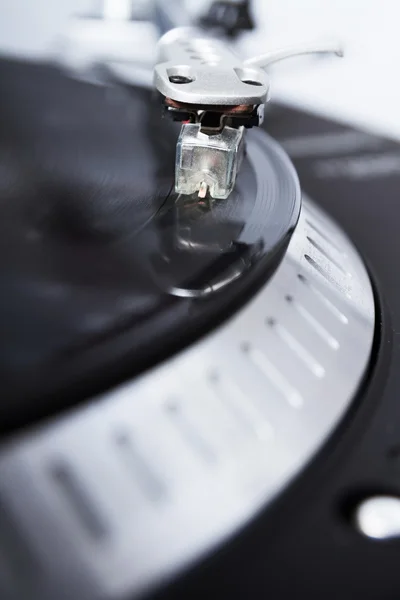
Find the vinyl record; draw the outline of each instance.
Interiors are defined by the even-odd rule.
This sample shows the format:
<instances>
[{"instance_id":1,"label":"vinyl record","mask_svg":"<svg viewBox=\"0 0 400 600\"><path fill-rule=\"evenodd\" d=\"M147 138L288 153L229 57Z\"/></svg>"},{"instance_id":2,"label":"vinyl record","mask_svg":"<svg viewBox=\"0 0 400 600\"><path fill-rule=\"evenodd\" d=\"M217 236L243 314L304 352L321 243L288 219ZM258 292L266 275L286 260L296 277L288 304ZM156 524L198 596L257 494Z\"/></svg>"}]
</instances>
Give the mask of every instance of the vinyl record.
<instances>
[{"instance_id":1,"label":"vinyl record","mask_svg":"<svg viewBox=\"0 0 400 600\"><path fill-rule=\"evenodd\" d=\"M148 91L105 88L71 80L54 68L1 63L4 92L1 99L2 137L0 144L0 200L3 214L0 224L2 302L0 348L0 371L3 387L0 422L5 429L59 409L138 372L171 353L224 318L273 272L284 252L300 213L300 195L297 177L287 157L264 132L249 131L246 153L235 191L225 201L177 196L174 192L174 156L179 127L163 117L159 101Z\"/></svg>"}]
</instances>

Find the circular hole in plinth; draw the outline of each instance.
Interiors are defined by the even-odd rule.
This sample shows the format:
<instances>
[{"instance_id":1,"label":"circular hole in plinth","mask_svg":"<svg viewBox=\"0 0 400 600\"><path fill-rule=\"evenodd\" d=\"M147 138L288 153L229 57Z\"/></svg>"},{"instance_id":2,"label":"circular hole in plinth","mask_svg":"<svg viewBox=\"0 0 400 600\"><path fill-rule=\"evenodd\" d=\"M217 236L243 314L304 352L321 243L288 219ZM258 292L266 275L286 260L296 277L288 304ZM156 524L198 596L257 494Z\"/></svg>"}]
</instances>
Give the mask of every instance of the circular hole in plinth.
<instances>
[{"instance_id":1,"label":"circular hole in plinth","mask_svg":"<svg viewBox=\"0 0 400 600\"><path fill-rule=\"evenodd\" d=\"M253 86L258 87L264 87L268 88L268 80L267 75L260 70L254 68L247 67L243 68L233 68L236 74L242 83Z\"/></svg>"},{"instance_id":2,"label":"circular hole in plinth","mask_svg":"<svg viewBox=\"0 0 400 600\"><path fill-rule=\"evenodd\" d=\"M192 78L188 76L178 75L172 75L169 77L169 81L172 83L177 84L185 84L190 83L194 80Z\"/></svg>"},{"instance_id":3,"label":"circular hole in plinth","mask_svg":"<svg viewBox=\"0 0 400 600\"><path fill-rule=\"evenodd\" d=\"M243 80L243 83L254 86L261 86L264 85L260 82L253 80Z\"/></svg>"},{"instance_id":4,"label":"circular hole in plinth","mask_svg":"<svg viewBox=\"0 0 400 600\"><path fill-rule=\"evenodd\" d=\"M167 75L171 83L176 84L188 84L192 82L196 79L194 71L192 67L189 65L182 64L184 65L178 65L171 67L167 69Z\"/></svg>"}]
</instances>

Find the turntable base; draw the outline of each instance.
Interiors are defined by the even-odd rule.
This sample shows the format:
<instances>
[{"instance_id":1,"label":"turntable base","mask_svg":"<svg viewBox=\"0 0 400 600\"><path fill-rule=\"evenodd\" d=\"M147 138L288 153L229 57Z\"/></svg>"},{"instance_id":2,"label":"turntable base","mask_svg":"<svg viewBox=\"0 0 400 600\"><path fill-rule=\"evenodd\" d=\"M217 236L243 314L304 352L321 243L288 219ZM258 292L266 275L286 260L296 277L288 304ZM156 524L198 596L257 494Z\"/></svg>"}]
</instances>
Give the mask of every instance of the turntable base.
<instances>
[{"instance_id":1,"label":"turntable base","mask_svg":"<svg viewBox=\"0 0 400 600\"><path fill-rule=\"evenodd\" d=\"M83 343L69 345L51 362L44 361L51 385L42 390L41 370L34 366L31 378L11 377L4 399L3 439L0 454L0 588L4 598L55 598L120 598L146 595L166 599L213 595L239 599L269 594L273 598L307 597L344 598L389 598L397 582L398 542L377 544L361 536L352 525L351 513L359 498L382 491L397 493L396 430L398 375L389 362L400 350L391 340L397 328L400 285L392 263L398 249L395 213L398 173L392 170L398 145L278 106L267 117L268 129L293 156L303 190L303 208L296 228L299 206L295 178L286 196L284 228L281 215L267 234L246 226L261 186L249 194L254 177L254 155L287 160L268 137L253 135L241 193L234 211L212 219L219 227L209 229L209 209L203 206L200 216L208 226L199 229L197 207L177 237L149 237L162 243L142 261L137 242L151 223L169 223L176 234L176 198L169 204L171 182L167 143L149 168L151 185L140 192L140 224L130 236L129 208L136 185L129 172L131 146L122 126L115 138L109 122L93 117L94 142L86 142L82 173L73 158L74 136L66 156L55 154L55 164L40 165L47 208L37 227L56 250L50 262L31 260L37 266L52 265L45 273L64 277L73 292L91 289L86 310L90 314L100 295L105 308L121 296L139 297L131 282L141 281L140 307L152 314L149 292L169 309L184 306L183 316L173 312L184 334L190 321L195 326L174 345L171 328L139 349L126 334L136 320L99 320ZM5 189L19 199L32 198L30 182L38 183L30 158L51 154L36 149L39 120L10 133L2 152L10 160L9 140L28 140L21 163L33 179L17 178ZM70 204L71 199L97 198L108 160L106 139L113 141L117 185L106 177L104 204ZM71 131L71 123L53 116L45 126L48 147ZM17 76L9 63L15 85L0 113L10 115L11 99L38 79ZM32 224L31 212L11 212L25 203L6 203L16 222ZM152 154L174 132L149 140ZM195 262L176 262L177 254L194 251ZM14 264L26 265L29 252L13 253ZM63 210L47 221L55 198ZM40 90L48 79L60 77L43 70ZM34 114L49 117L42 107L46 90ZM61 295L46 298L47 307L56 306ZM77 350L75 368L63 368ZM126 99L113 97L119 112ZM131 279L133 263L141 278ZM90 357L93 341L101 351ZM63 104L55 91L50 102ZM117 189L121 194L116 205L111 201ZM40 311L40 323L46 323L46 310ZM83 307L81 294L73 309ZM248 245L256 249L249 262ZM250 201L248 214L238 214ZM260 269L238 268L249 263ZM107 296L112 281L114 297ZM140 107L147 105L139 93Z\"/></svg>"}]
</instances>

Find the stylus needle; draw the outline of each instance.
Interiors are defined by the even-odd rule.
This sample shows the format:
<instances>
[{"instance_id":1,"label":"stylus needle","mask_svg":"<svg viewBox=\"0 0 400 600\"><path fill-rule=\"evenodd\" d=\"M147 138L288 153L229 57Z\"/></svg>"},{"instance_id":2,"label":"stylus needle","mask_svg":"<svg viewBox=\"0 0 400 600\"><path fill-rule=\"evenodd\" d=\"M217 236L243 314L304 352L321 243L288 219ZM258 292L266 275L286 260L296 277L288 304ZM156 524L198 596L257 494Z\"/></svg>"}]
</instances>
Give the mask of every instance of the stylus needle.
<instances>
[{"instance_id":1,"label":"stylus needle","mask_svg":"<svg viewBox=\"0 0 400 600\"><path fill-rule=\"evenodd\" d=\"M202 181L199 189L198 196L203 199L206 197L208 187L206 182Z\"/></svg>"}]
</instances>

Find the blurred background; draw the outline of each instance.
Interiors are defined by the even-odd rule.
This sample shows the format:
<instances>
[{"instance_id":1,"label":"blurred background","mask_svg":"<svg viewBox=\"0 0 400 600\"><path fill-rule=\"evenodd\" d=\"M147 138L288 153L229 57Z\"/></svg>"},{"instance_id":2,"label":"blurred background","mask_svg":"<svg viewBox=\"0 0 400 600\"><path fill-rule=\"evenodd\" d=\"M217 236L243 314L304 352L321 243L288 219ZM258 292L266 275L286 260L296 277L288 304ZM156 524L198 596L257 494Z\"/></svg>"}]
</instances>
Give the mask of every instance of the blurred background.
<instances>
[{"instance_id":1,"label":"blurred background","mask_svg":"<svg viewBox=\"0 0 400 600\"><path fill-rule=\"evenodd\" d=\"M400 88L397 75L400 50L398 35L400 4L397 0L304 0L253 0L251 5L258 31L243 35L239 43L240 52L246 57L269 49L301 42L335 39L342 40L346 53L345 60L324 59L310 68L308 61L298 60L280 64L274 68L273 91L274 99L298 106L400 139L400 120L397 115L400 104ZM2 0L0 20L0 52L33 60L49 59L59 48L60 39L71 25L71 18L77 15L106 15L114 20L122 19L126 16L127 4L125 0L59 0L52 2L48 0ZM148 44L137 43L151 63L152 39L158 36L143 24L141 34ZM182 0L191 13L204 11L210 2L206 0ZM146 0L133 0L131 4L137 14L146 11ZM123 52L129 52L124 35L119 37ZM98 31L89 35L102 37L105 44L107 35ZM81 37L75 24L74 35Z\"/></svg>"}]
</instances>

